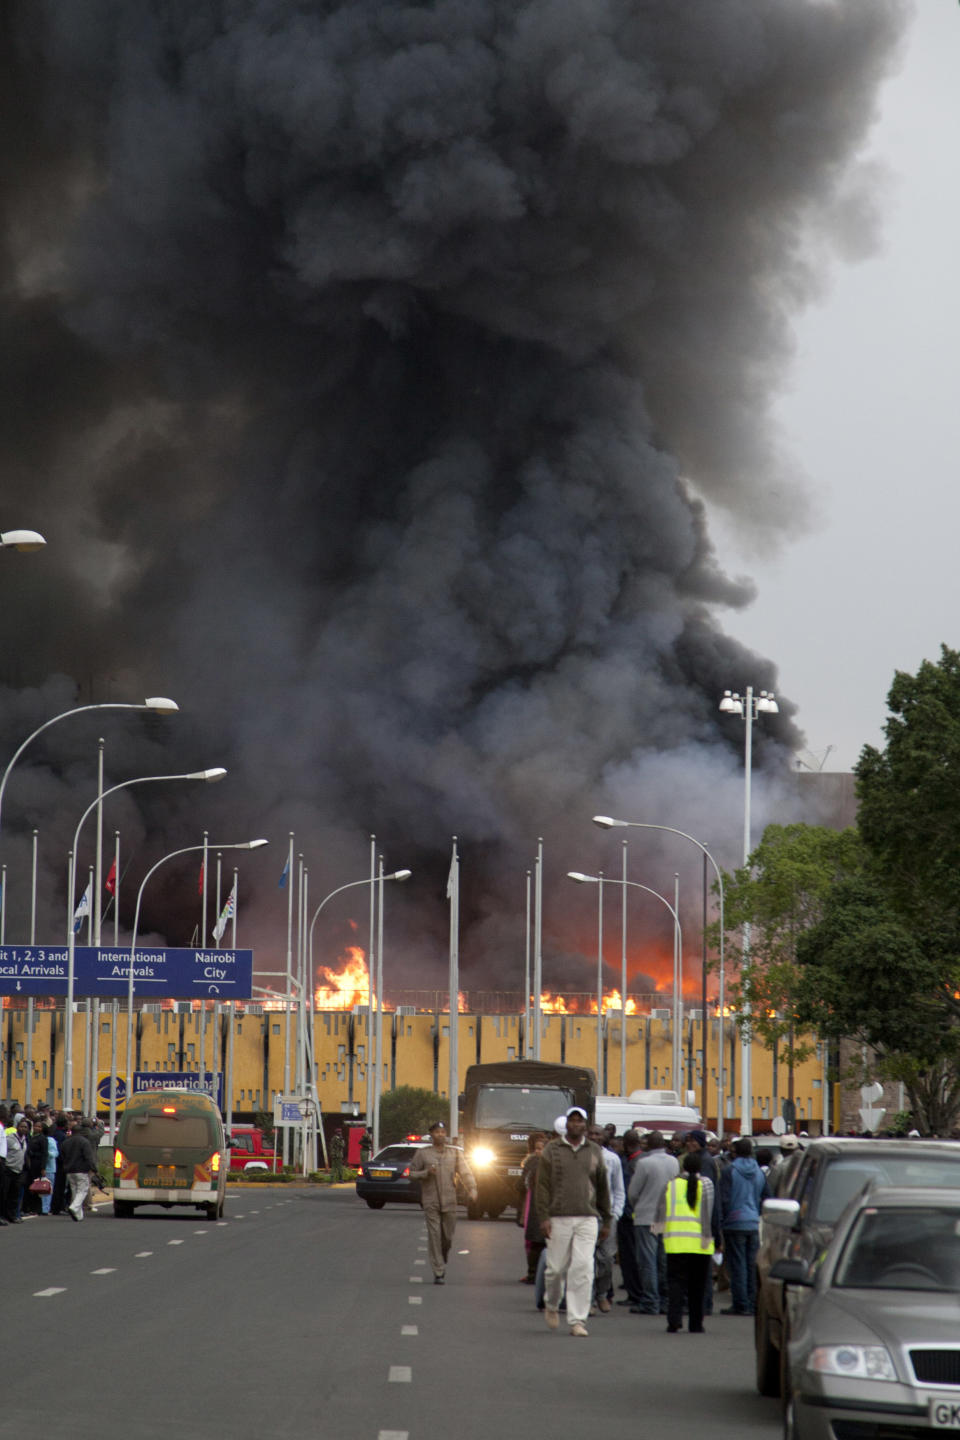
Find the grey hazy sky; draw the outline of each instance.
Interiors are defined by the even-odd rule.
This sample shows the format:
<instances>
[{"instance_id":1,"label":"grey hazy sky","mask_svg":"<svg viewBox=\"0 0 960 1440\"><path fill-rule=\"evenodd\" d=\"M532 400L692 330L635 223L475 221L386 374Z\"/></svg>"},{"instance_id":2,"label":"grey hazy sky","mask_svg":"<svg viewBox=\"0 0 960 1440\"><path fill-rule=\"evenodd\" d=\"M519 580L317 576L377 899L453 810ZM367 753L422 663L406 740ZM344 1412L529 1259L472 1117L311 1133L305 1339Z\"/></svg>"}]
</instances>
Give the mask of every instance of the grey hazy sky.
<instances>
[{"instance_id":1,"label":"grey hazy sky","mask_svg":"<svg viewBox=\"0 0 960 1440\"><path fill-rule=\"evenodd\" d=\"M956 475L960 448L957 351L960 332L960 8L954 0L918 0L902 66L885 84L867 153L886 170L875 191L881 217L876 252L865 260L833 268L824 300L796 322L797 353L790 391L776 409L785 440L809 474L813 494L812 528L777 552L758 555L749 536L732 532L716 517L712 526L721 562L732 573L743 571L755 577L759 597L747 612L729 618L728 630L778 663L781 689L797 702L809 749L820 757L832 745L825 769L850 769L865 743L881 744L886 695L895 669L915 670L924 658L937 658L940 644L960 645ZM731 676L730 685L741 688L751 676Z\"/></svg>"}]
</instances>

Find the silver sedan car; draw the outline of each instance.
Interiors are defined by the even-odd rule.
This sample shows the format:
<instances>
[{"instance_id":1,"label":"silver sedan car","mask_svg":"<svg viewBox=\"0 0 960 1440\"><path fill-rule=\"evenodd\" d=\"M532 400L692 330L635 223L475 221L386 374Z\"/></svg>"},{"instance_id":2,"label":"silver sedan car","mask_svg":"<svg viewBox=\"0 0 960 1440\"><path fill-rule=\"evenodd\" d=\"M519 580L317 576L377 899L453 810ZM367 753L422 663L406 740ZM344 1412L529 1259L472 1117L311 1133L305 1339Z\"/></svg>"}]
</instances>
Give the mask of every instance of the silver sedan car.
<instances>
[{"instance_id":1,"label":"silver sedan car","mask_svg":"<svg viewBox=\"0 0 960 1440\"><path fill-rule=\"evenodd\" d=\"M953 1430L960 1437L960 1189L870 1189L850 1203L823 1255L809 1269L798 1260L780 1259L771 1273L783 1281L806 1288L788 1353L790 1390L784 1398L785 1437L800 1440L911 1440Z\"/></svg>"}]
</instances>

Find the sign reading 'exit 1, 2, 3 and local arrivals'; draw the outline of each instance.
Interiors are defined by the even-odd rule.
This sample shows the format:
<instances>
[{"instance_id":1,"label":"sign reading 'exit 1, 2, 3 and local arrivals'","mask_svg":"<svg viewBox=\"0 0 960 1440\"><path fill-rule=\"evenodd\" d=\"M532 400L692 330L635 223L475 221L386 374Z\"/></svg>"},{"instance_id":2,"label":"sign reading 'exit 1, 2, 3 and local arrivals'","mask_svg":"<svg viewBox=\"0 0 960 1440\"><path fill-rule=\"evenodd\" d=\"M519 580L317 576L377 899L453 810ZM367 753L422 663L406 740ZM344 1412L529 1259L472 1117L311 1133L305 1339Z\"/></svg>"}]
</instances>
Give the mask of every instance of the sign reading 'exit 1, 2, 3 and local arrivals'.
<instances>
[{"instance_id":1,"label":"sign reading 'exit 1, 2, 3 and local arrivals'","mask_svg":"<svg viewBox=\"0 0 960 1440\"><path fill-rule=\"evenodd\" d=\"M170 998L249 999L252 994L253 950L165 948L136 948L133 961L135 999L141 1002ZM67 994L69 957L67 946L0 945L0 995L63 996ZM78 946L74 950L74 997L110 998L127 997L129 987L130 949Z\"/></svg>"}]
</instances>

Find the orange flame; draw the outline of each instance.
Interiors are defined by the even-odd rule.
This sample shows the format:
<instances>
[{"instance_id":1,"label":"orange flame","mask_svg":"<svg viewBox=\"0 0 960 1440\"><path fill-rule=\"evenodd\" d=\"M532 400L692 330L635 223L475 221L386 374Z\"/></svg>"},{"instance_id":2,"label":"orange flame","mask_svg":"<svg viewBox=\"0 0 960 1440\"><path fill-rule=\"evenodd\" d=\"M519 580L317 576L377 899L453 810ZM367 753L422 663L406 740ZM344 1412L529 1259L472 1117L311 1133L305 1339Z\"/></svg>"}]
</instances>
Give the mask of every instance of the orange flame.
<instances>
[{"instance_id":1,"label":"orange flame","mask_svg":"<svg viewBox=\"0 0 960 1440\"><path fill-rule=\"evenodd\" d=\"M553 1014L565 1014L572 1013L568 1010L566 1000L561 996L555 996L545 991L540 998L540 1008L542 1013Z\"/></svg>"},{"instance_id":2,"label":"orange flame","mask_svg":"<svg viewBox=\"0 0 960 1440\"><path fill-rule=\"evenodd\" d=\"M623 1010L623 1006L619 989L614 989L603 997L603 1009L605 1014L608 1010ZM635 1015L637 1011L637 1002L628 996L625 1007L627 1015ZM591 1004L591 1013L596 1014L596 1001Z\"/></svg>"},{"instance_id":3,"label":"orange flame","mask_svg":"<svg viewBox=\"0 0 960 1440\"><path fill-rule=\"evenodd\" d=\"M318 973L327 983L316 986L314 1001L316 1010L349 1010L356 1006L369 1004L370 987L368 970L364 951L359 946L348 946L340 958L343 963L341 970L335 970L329 967L318 967Z\"/></svg>"}]
</instances>

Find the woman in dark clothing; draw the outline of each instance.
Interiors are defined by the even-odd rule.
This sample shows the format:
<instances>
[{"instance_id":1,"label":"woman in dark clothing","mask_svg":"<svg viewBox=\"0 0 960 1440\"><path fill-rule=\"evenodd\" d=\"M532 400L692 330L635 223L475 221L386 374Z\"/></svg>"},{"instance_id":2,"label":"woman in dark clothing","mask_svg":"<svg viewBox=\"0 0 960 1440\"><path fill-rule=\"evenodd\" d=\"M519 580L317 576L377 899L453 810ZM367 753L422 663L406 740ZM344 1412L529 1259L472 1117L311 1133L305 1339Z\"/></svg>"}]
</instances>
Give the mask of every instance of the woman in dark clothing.
<instances>
[{"instance_id":1,"label":"woman in dark clothing","mask_svg":"<svg viewBox=\"0 0 960 1440\"><path fill-rule=\"evenodd\" d=\"M545 1249L546 1242L542 1233L533 1198L539 1161L547 1138L542 1132L533 1132L528 1139L530 1152L525 1159L523 1169L523 1183L525 1190L523 1213L524 1236L527 1259L527 1274L521 1278L522 1283L535 1284L538 1264L541 1252Z\"/></svg>"},{"instance_id":2,"label":"woman in dark clothing","mask_svg":"<svg viewBox=\"0 0 960 1440\"><path fill-rule=\"evenodd\" d=\"M30 1184L44 1175L47 1162L47 1134L41 1121L35 1121L28 1142L24 1168L25 1176L24 1209L27 1213L38 1214L42 1213L41 1196L29 1191Z\"/></svg>"}]
</instances>

